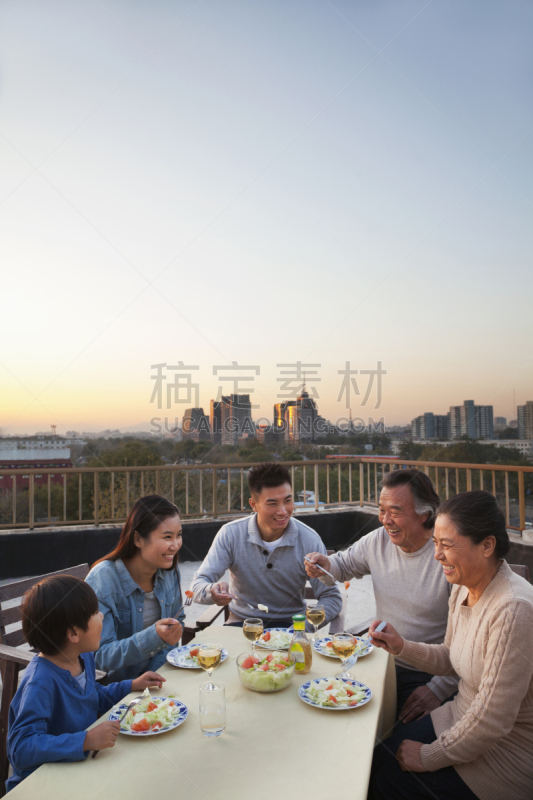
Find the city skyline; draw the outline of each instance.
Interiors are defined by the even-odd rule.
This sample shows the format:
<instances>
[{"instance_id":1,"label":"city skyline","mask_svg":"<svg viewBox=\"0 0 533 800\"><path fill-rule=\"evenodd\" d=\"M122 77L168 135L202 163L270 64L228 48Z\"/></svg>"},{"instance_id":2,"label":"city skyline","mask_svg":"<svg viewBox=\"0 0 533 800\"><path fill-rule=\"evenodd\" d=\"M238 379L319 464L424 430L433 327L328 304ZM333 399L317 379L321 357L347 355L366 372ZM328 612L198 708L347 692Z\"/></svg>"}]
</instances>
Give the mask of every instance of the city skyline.
<instances>
[{"instance_id":1,"label":"city skyline","mask_svg":"<svg viewBox=\"0 0 533 800\"><path fill-rule=\"evenodd\" d=\"M154 416L182 417L186 404L160 412L150 402L154 363L195 365L201 407L229 389L212 368L233 363L261 367L250 387L254 417L271 417L280 389L278 363L319 363L319 413L333 421L349 412L337 399L346 361L359 371L384 366L382 401L377 409L375 392L362 407L363 387L350 405L353 417L384 417L386 425L404 424L428 410L441 415L466 397L494 407L494 415L511 419L533 393L531 232L533 111L530 101L530 8L515 0L440 4L406 0L385 6L347 2L242 4L233 0L212 4L189 0L95 4L6 0L0 8L0 165L4 179L0 199L4 342L0 364L0 428L11 435L58 427L57 431L126 428L149 423Z\"/></svg>"}]
</instances>

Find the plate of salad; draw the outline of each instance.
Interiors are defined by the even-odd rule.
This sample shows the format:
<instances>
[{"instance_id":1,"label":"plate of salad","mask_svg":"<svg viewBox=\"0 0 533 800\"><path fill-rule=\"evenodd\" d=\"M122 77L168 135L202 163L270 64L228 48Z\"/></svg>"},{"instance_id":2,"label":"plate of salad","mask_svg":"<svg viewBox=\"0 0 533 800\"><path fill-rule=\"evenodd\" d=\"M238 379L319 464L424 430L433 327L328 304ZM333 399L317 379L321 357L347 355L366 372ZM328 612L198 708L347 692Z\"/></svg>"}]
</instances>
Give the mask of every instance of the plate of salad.
<instances>
[{"instance_id":1,"label":"plate of salad","mask_svg":"<svg viewBox=\"0 0 533 800\"><path fill-rule=\"evenodd\" d=\"M332 642L333 638L332 636L328 636L319 639L314 642L313 645L316 652L322 655L334 658L338 658L333 651ZM360 657L366 656L373 651L374 647L369 641L361 637L355 637L358 643L353 655Z\"/></svg>"},{"instance_id":2,"label":"plate of salad","mask_svg":"<svg viewBox=\"0 0 533 800\"><path fill-rule=\"evenodd\" d=\"M174 666L187 669L201 669L197 657L199 649L197 645L190 644L175 648L167 653L167 661ZM221 653L221 663L225 661L228 657L228 652L226 648L222 648Z\"/></svg>"},{"instance_id":3,"label":"plate of salad","mask_svg":"<svg viewBox=\"0 0 533 800\"><path fill-rule=\"evenodd\" d=\"M264 631L262 635L256 642L256 646L267 649L274 650L287 650L292 639L293 633L288 631L286 628L269 628Z\"/></svg>"},{"instance_id":4,"label":"plate of salad","mask_svg":"<svg viewBox=\"0 0 533 800\"><path fill-rule=\"evenodd\" d=\"M120 733L133 736L157 735L176 728L184 722L188 715L188 707L175 698L145 696L143 693L143 700L131 709L121 723ZM109 721L116 721L120 719L128 707L128 703L122 703L117 707L113 708L109 715Z\"/></svg>"},{"instance_id":5,"label":"plate of salad","mask_svg":"<svg viewBox=\"0 0 533 800\"><path fill-rule=\"evenodd\" d=\"M298 696L306 703L312 706L336 711L347 710L364 705L369 702L372 697L372 693L369 687L355 679L333 678L312 679L299 687Z\"/></svg>"}]
</instances>

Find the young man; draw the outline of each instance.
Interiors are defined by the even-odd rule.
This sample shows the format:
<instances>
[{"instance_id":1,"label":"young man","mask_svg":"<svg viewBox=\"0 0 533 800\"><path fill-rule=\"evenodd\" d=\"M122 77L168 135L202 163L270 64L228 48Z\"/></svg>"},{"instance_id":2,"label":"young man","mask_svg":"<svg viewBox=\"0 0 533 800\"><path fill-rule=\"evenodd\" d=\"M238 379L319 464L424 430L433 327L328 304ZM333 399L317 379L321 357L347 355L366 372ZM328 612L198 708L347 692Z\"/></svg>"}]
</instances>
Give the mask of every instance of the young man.
<instances>
[{"instance_id":1,"label":"young man","mask_svg":"<svg viewBox=\"0 0 533 800\"><path fill-rule=\"evenodd\" d=\"M309 558L329 571L337 579L342 581L372 575L376 603L377 617L391 623L406 639L433 644L442 644L446 632L450 586L439 563L434 559L433 531L435 516L440 500L429 478L416 468L392 471L384 476L379 504L379 519L383 526L358 540L354 545L330 558L320 553L309 553ZM458 678L442 676L437 677L415 669L396 658L398 701L397 709L400 719L407 722L432 710L457 690ZM305 561L308 576L315 578L325 574ZM323 577L325 583L331 583L331 578Z\"/></svg>"},{"instance_id":2,"label":"young man","mask_svg":"<svg viewBox=\"0 0 533 800\"><path fill-rule=\"evenodd\" d=\"M304 594L307 577L304 566L304 555L311 550L326 556L326 550L318 534L302 522L292 518L294 507L290 474L286 468L277 463L265 463L250 469L248 479L251 496L249 502L254 513L249 517L227 523L219 531L202 565L194 577L192 587L195 602L205 604L230 605L230 624L241 625L246 617L261 617L265 627L289 627L292 623L292 616L305 610ZM328 587L314 577L311 582L316 597L326 609L326 622L330 621L340 613L342 606L341 594L336 587ZM226 570L230 570L230 586L225 582L219 582ZM258 603L268 607L268 612L258 611Z\"/></svg>"}]
</instances>

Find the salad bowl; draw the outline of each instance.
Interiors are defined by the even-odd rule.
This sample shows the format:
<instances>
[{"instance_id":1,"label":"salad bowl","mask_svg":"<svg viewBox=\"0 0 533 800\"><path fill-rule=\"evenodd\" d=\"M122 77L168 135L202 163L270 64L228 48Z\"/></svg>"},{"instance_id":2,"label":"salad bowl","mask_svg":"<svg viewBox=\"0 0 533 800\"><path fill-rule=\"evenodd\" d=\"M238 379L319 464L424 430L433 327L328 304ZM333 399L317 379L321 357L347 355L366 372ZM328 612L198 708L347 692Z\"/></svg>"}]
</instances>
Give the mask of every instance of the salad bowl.
<instances>
[{"instance_id":1,"label":"salad bowl","mask_svg":"<svg viewBox=\"0 0 533 800\"><path fill-rule=\"evenodd\" d=\"M279 650L262 656L262 654L243 653L237 657L236 664L240 681L246 688L259 693L273 693L285 689L290 683L294 675L296 661L294 655Z\"/></svg>"}]
</instances>

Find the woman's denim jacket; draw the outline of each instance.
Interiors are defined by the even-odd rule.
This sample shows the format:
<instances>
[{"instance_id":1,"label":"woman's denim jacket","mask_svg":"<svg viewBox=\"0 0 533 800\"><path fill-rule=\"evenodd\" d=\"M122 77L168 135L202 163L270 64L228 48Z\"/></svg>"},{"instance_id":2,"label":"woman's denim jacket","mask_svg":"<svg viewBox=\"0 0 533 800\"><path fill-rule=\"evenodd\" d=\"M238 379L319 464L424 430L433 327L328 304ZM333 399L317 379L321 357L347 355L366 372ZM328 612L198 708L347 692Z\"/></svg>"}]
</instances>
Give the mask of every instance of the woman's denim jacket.
<instances>
[{"instance_id":1,"label":"woman's denim jacket","mask_svg":"<svg viewBox=\"0 0 533 800\"><path fill-rule=\"evenodd\" d=\"M140 663L150 660L146 670L157 670L166 660L166 655L172 648L159 637L154 624L143 630L143 613L145 594L133 579L121 559L114 561L102 561L88 573L86 580L93 588L98 598L100 611L104 614L100 649L94 654L97 668L107 672L111 682L132 679L138 676ZM182 607L179 569L158 569L155 578L154 593L161 606L161 618L173 617ZM183 610L177 618L183 624L185 615Z\"/></svg>"}]
</instances>

